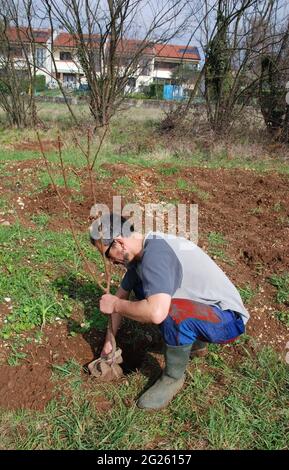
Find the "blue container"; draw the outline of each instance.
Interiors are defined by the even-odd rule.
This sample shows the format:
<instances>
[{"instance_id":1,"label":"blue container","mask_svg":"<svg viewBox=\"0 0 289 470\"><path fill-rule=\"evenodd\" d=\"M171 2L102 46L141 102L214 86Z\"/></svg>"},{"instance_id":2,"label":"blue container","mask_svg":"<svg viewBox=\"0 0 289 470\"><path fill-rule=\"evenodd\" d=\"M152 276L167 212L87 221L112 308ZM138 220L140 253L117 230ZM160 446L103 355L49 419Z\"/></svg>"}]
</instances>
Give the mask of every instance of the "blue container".
<instances>
[{"instance_id":1,"label":"blue container","mask_svg":"<svg viewBox=\"0 0 289 470\"><path fill-rule=\"evenodd\" d=\"M163 96L164 100L182 100L184 97L183 88L182 86L172 85L164 85L164 87Z\"/></svg>"}]
</instances>

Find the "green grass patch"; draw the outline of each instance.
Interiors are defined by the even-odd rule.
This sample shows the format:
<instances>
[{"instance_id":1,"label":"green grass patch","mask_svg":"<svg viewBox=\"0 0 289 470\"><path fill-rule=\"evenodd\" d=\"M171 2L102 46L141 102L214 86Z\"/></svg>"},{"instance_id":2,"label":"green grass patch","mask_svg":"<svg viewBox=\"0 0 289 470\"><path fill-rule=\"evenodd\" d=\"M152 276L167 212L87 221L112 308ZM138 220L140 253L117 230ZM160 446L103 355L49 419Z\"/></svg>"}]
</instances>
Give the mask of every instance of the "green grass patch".
<instances>
[{"instance_id":1,"label":"green grass patch","mask_svg":"<svg viewBox=\"0 0 289 470\"><path fill-rule=\"evenodd\" d=\"M69 232L59 233L29 229L25 229L19 225L15 224L9 227L0 226L0 243L4 248L0 254L0 302L3 302L5 297L11 297L13 309L6 317L0 329L0 337L7 339L16 334L35 328L39 328L50 322L54 322L55 318L69 319L74 309L81 309L88 328L92 325L105 325L104 316L100 315L96 300L100 293L94 282L88 279L87 275L83 269L83 263L77 251L73 237ZM101 266L101 259L97 252L91 249L87 236L83 235L78 238L87 259L94 260L97 265ZM69 288L63 284L65 279ZM64 277L63 271L67 273Z\"/></svg>"},{"instance_id":2,"label":"green grass patch","mask_svg":"<svg viewBox=\"0 0 289 470\"><path fill-rule=\"evenodd\" d=\"M24 359L26 358L27 354L23 352L19 351L17 346L12 344L11 347L11 351L7 359L7 363L12 367L17 366L19 366L23 360Z\"/></svg>"},{"instance_id":3,"label":"green grass patch","mask_svg":"<svg viewBox=\"0 0 289 470\"><path fill-rule=\"evenodd\" d=\"M284 209L285 211L285 208L282 202L277 202L279 203L275 203L273 207L273 209L275 212L279 212L278 213L283 211Z\"/></svg>"},{"instance_id":4,"label":"green grass patch","mask_svg":"<svg viewBox=\"0 0 289 470\"><path fill-rule=\"evenodd\" d=\"M179 177L176 181L176 187L177 189L181 191L185 191L191 193L195 193L200 199L205 200L209 198L209 194L207 192L203 191L194 184L189 183L185 180ZM165 191L170 189L174 190L175 188L171 188L163 181L159 181L157 187L156 186L156 191L161 191L159 192Z\"/></svg>"},{"instance_id":5,"label":"green grass patch","mask_svg":"<svg viewBox=\"0 0 289 470\"><path fill-rule=\"evenodd\" d=\"M49 215L43 212L43 213L36 214L32 215L31 220L40 228L44 228L49 222L51 218Z\"/></svg>"},{"instance_id":6,"label":"green grass patch","mask_svg":"<svg viewBox=\"0 0 289 470\"><path fill-rule=\"evenodd\" d=\"M0 202L0 211L5 212L8 208L8 204L6 199L2 196L1 195Z\"/></svg>"},{"instance_id":7,"label":"green grass patch","mask_svg":"<svg viewBox=\"0 0 289 470\"><path fill-rule=\"evenodd\" d=\"M97 168L96 169L96 177L102 179L110 178L112 176L112 172L105 168L99 167Z\"/></svg>"},{"instance_id":8,"label":"green grass patch","mask_svg":"<svg viewBox=\"0 0 289 470\"><path fill-rule=\"evenodd\" d=\"M178 178L176 182L176 185L177 189L184 191L188 191L189 190L189 186L186 180L182 179L183 178Z\"/></svg>"},{"instance_id":9,"label":"green grass patch","mask_svg":"<svg viewBox=\"0 0 289 470\"><path fill-rule=\"evenodd\" d=\"M135 186L134 182L127 176L123 176L123 177L118 178L113 184L112 186L123 194L125 194L130 190L132 190Z\"/></svg>"},{"instance_id":10,"label":"green grass patch","mask_svg":"<svg viewBox=\"0 0 289 470\"><path fill-rule=\"evenodd\" d=\"M263 208L261 207L255 207L249 211L250 214L255 215L259 215L263 213Z\"/></svg>"},{"instance_id":11,"label":"green grass patch","mask_svg":"<svg viewBox=\"0 0 289 470\"><path fill-rule=\"evenodd\" d=\"M251 287L249 283L246 284L246 285L239 287L238 286L238 290L242 299L244 303L250 303L256 294L256 291Z\"/></svg>"},{"instance_id":12,"label":"green grass patch","mask_svg":"<svg viewBox=\"0 0 289 470\"><path fill-rule=\"evenodd\" d=\"M176 166L167 166L169 167L164 167L158 168L158 172L162 175L167 176L171 176L179 173L180 172L180 168Z\"/></svg>"},{"instance_id":13,"label":"green grass patch","mask_svg":"<svg viewBox=\"0 0 289 470\"><path fill-rule=\"evenodd\" d=\"M289 310L285 311L276 311L273 313L276 318L281 322L284 323L288 328L289 326Z\"/></svg>"},{"instance_id":14,"label":"green grass patch","mask_svg":"<svg viewBox=\"0 0 289 470\"><path fill-rule=\"evenodd\" d=\"M227 245L227 241L222 233L216 232L215 233L214 231L209 233L207 237L208 241L208 254L215 259L219 259L229 264L233 265L235 263L226 255L225 251L224 251Z\"/></svg>"},{"instance_id":15,"label":"green grass patch","mask_svg":"<svg viewBox=\"0 0 289 470\"><path fill-rule=\"evenodd\" d=\"M66 178L66 182L68 188L76 191L80 191L81 185L80 181L76 176L72 175L66 175L65 179L64 179L63 175L56 174L57 175L53 174L55 175L52 175L55 185L61 187L65 187L65 180ZM52 181L50 175L46 172L42 172L39 177L39 184L38 188L40 191L47 188L48 186L52 184Z\"/></svg>"},{"instance_id":16,"label":"green grass patch","mask_svg":"<svg viewBox=\"0 0 289 470\"><path fill-rule=\"evenodd\" d=\"M253 354L248 351L245 343L239 345L240 353L238 361L229 364L223 356L223 349L217 346L210 350L206 370L202 365L204 360L198 359L192 362L188 371L185 386L166 409L151 414L138 409L134 403L149 379L138 373L133 373L128 376L126 381L117 385L107 384L82 388L82 383L86 380L81 373L81 366L72 360L62 364L54 365L53 374L55 383L60 392L60 399L51 401L43 412L35 412L26 410L12 411L0 410L0 419L2 432L1 447L5 449L46 449L109 450L156 449L160 450L173 449L177 450L194 449L250 449L275 450L288 449L289 428L288 389L289 384L288 367L271 349L267 348ZM105 411L97 405L106 404Z\"/></svg>"},{"instance_id":17,"label":"green grass patch","mask_svg":"<svg viewBox=\"0 0 289 470\"><path fill-rule=\"evenodd\" d=\"M289 304L289 273L287 272L286 272L281 275L273 275L269 278L269 282L277 289L276 298L276 299L278 303Z\"/></svg>"}]
</instances>

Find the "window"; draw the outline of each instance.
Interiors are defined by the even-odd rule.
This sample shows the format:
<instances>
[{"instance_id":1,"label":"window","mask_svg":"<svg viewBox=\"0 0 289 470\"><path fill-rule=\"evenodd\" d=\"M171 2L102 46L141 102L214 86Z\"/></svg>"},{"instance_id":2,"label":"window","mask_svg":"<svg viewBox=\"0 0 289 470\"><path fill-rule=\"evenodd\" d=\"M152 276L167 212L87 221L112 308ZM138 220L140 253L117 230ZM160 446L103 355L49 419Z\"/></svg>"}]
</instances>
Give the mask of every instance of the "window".
<instances>
[{"instance_id":1,"label":"window","mask_svg":"<svg viewBox=\"0 0 289 470\"><path fill-rule=\"evenodd\" d=\"M67 61L73 61L71 52L63 51L61 51L60 54L60 60Z\"/></svg>"},{"instance_id":2,"label":"window","mask_svg":"<svg viewBox=\"0 0 289 470\"><path fill-rule=\"evenodd\" d=\"M36 66L39 67L43 67L45 64L45 49L43 48L37 48L36 51Z\"/></svg>"},{"instance_id":3,"label":"window","mask_svg":"<svg viewBox=\"0 0 289 470\"><path fill-rule=\"evenodd\" d=\"M72 74L64 73L63 76L63 82L66 84L71 83L75 83L77 82L77 78L76 75Z\"/></svg>"}]
</instances>

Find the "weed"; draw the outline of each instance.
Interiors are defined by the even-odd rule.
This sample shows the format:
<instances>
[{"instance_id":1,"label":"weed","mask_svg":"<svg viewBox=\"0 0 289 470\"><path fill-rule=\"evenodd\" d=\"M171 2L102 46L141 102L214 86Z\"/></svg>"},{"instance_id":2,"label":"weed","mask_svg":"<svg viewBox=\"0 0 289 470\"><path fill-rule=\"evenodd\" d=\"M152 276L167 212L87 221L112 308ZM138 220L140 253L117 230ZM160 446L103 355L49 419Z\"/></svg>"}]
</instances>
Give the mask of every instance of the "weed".
<instances>
[{"instance_id":1,"label":"weed","mask_svg":"<svg viewBox=\"0 0 289 470\"><path fill-rule=\"evenodd\" d=\"M179 178L178 180L177 178L176 185L177 189L184 191L188 190L188 184L186 180Z\"/></svg>"},{"instance_id":2,"label":"weed","mask_svg":"<svg viewBox=\"0 0 289 470\"><path fill-rule=\"evenodd\" d=\"M276 311L273 313L276 318L283 323L288 327L289 327L289 311Z\"/></svg>"},{"instance_id":3,"label":"weed","mask_svg":"<svg viewBox=\"0 0 289 470\"><path fill-rule=\"evenodd\" d=\"M8 364L11 366L19 366L22 360L26 358L27 356L27 354L20 351L19 351L15 345L11 345L11 349L12 351L7 359Z\"/></svg>"},{"instance_id":4,"label":"weed","mask_svg":"<svg viewBox=\"0 0 289 470\"><path fill-rule=\"evenodd\" d=\"M258 215L263 213L263 208L261 207L256 207L254 208L249 211L250 213L250 214L254 215Z\"/></svg>"},{"instance_id":5,"label":"weed","mask_svg":"<svg viewBox=\"0 0 289 470\"><path fill-rule=\"evenodd\" d=\"M273 275L269 278L269 282L275 287L277 288L276 300L279 303L289 304L289 273L285 272L284 274L280 275Z\"/></svg>"},{"instance_id":6,"label":"weed","mask_svg":"<svg viewBox=\"0 0 289 470\"><path fill-rule=\"evenodd\" d=\"M128 189L133 187L134 186L134 182L127 176L125 176L118 178L113 184L113 186L120 186Z\"/></svg>"},{"instance_id":7,"label":"weed","mask_svg":"<svg viewBox=\"0 0 289 470\"><path fill-rule=\"evenodd\" d=\"M124 195L127 194L128 191L133 189L134 187L135 186L133 181L127 176L124 176L119 178L113 183L113 187L119 191L120 191L120 193Z\"/></svg>"},{"instance_id":8,"label":"weed","mask_svg":"<svg viewBox=\"0 0 289 470\"><path fill-rule=\"evenodd\" d=\"M218 232L210 232L208 235L208 241L209 245L208 248L208 252L210 256L215 259L219 259L229 264L233 265L235 263L225 254L224 249L227 245L227 242L222 234Z\"/></svg>"},{"instance_id":9,"label":"weed","mask_svg":"<svg viewBox=\"0 0 289 470\"><path fill-rule=\"evenodd\" d=\"M175 174L179 173L180 170L181 169L175 166L171 166L169 167L162 167L158 168L158 172L162 175L167 176L175 175Z\"/></svg>"},{"instance_id":10,"label":"weed","mask_svg":"<svg viewBox=\"0 0 289 470\"><path fill-rule=\"evenodd\" d=\"M255 265L255 270L258 275L262 275L264 272L265 266L260 262L256 262Z\"/></svg>"},{"instance_id":11,"label":"weed","mask_svg":"<svg viewBox=\"0 0 289 470\"><path fill-rule=\"evenodd\" d=\"M104 168L100 168L102 167L96 169L97 177L97 178L104 179L108 178L112 176L112 172Z\"/></svg>"},{"instance_id":12,"label":"weed","mask_svg":"<svg viewBox=\"0 0 289 470\"><path fill-rule=\"evenodd\" d=\"M244 303L250 303L255 295L256 293L256 291L251 287L249 283L246 284L246 285L242 287L238 287L238 290L242 299Z\"/></svg>"},{"instance_id":13,"label":"weed","mask_svg":"<svg viewBox=\"0 0 289 470\"><path fill-rule=\"evenodd\" d=\"M289 217L287 216L280 216L279 218L278 216L278 221L283 225L289 227Z\"/></svg>"},{"instance_id":14,"label":"weed","mask_svg":"<svg viewBox=\"0 0 289 470\"><path fill-rule=\"evenodd\" d=\"M79 179L72 175L67 175L66 178L67 187L74 190L79 191L81 186L80 183ZM51 178L49 174L45 172L42 172L39 178L40 184L39 189L41 190L45 189L50 185L52 184ZM57 174L52 176L55 184L60 187L65 187L65 181L63 176L61 175L57 175Z\"/></svg>"},{"instance_id":15,"label":"weed","mask_svg":"<svg viewBox=\"0 0 289 470\"><path fill-rule=\"evenodd\" d=\"M276 212L280 212L284 210L285 209L283 203L281 202L277 202L279 203L275 203L273 207L273 210Z\"/></svg>"},{"instance_id":16,"label":"weed","mask_svg":"<svg viewBox=\"0 0 289 470\"><path fill-rule=\"evenodd\" d=\"M42 228L46 226L49 222L50 220L50 216L47 214L43 212L41 213L32 215L31 219L38 227Z\"/></svg>"},{"instance_id":17,"label":"weed","mask_svg":"<svg viewBox=\"0 0 289 470\"><path fill-rule=\"evenodd\" d=\"M204 191L199 188L194 184L189 184L186 180L179 178L176 183L177 190L178 189L182 191L186 191L192 193L194 193L202 199L204 200L208 199L209 195L210 194L205 191Z\"/></svg>"}]
</instances>

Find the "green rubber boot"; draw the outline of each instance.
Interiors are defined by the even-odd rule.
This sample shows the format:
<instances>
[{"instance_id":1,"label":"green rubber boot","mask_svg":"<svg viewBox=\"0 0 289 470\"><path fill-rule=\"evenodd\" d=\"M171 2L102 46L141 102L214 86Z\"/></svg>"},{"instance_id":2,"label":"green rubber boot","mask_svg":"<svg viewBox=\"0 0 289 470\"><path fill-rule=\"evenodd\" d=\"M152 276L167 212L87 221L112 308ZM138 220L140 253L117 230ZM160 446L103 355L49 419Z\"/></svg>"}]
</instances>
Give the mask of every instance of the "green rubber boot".
<instances>
[{"instance_id":1,"label":"green rubber boot","mask_svg":"<svg viewBox=\"0 0 289 470\"><path fill-rule=\"evenodd\" d=\"M166 345L165 350L165 360L166 366L161 376L152 387L151 387L141 396L137 402L137 406L140 408L150 410L158 410L166 407L179 390L181 389L184 383L185 375L184 373L190 357L190 353L192 345L176 346L172 346Z\"/></svg>"},{"instance_id":2,"label":"green rubber boot","mask_svg":"<svg viewBox=\"0 0 289 470\"><path fill-rule=\"evenodd\" d=\"M190 358L200 357L204 357L208 354L208 350L207 343L199 340L197 340L193 343L190 355Z\"/></svg>"}]
</instances>

